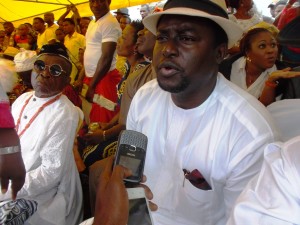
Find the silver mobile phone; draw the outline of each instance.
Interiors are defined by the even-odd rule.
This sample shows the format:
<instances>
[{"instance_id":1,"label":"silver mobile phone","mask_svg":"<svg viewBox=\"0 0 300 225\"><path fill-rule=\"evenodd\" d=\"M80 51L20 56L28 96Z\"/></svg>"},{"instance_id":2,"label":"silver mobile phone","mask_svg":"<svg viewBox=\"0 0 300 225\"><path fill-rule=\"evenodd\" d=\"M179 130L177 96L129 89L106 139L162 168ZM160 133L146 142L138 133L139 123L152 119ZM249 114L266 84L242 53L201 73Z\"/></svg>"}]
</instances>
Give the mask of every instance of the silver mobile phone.
<instances>
[{"instance_id":1,"label":"silver mobile phone","mask_svg":"<svg viewBox=\"0 0 300 225\"><path fill-rule=\"evenodd\" d=\"M144 188L139 187L137 188L127 188L127 190L129 201L129 216L127 225L152 225L153 223L151 215L149 208L148 201L145 196Z\"/></svg>"},{"instance_id":2,"label":"silver mobile phone","mask_svg":"<svg viewBox=\"0 0 300 225\"><path fill-rule=\"evenodd\" d=\"M139 183L142 179L145 161L147 145L148 139L147 141L147 136L139 132L131 130L123 130L120 134L118 141L117 149L116 154L114 165L121 165L131 170L133 175L123 180L134 183Z\"/></svg>"}]
</instances>

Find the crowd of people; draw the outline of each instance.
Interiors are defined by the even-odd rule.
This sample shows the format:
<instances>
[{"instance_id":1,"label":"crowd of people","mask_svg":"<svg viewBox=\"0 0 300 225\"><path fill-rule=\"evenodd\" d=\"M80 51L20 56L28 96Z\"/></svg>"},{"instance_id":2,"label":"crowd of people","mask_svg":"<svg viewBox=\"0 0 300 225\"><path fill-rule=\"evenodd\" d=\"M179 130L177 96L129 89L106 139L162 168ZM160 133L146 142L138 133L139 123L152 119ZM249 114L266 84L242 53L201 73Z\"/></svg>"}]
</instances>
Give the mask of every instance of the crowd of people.
<instances>
[{"instance_id":1,"label":"crowd of people","mask_svg":"<svg viewBox=\"0 0 300 225\"><path fill-rule=\"evenodd\" d=\"M0 175L2 195L0 193L0 224L53 225L128 224L128 200L123 179L133 173L125 167L117 166L112 170L113 159L118 145L117 140L121 131L126 129L138 131L148 136L148 144L143 183L152 211L151 216L155 225L185 225L204 224L208 225L273 224L287 225L300 224L299 184L300 176L299 158L300 136L300 121L297 116L300 93L300 40L300 0L273 1L269 6L272 18L261 15L252 0L169 0L162 6L140 5L140 20L131 20L128 8L122 8L110 13L110 0L89 0L89 5L94 17L81 17L75 5L68 5L64 14L56 21L52 12L45 13L43 17L35 17L31 23L20 24L16 30L12 22L5 22L0 33L1 58L0 63ZM291 114L293 127L289 127L284 123Z\"/></svg>"}]
</instances>

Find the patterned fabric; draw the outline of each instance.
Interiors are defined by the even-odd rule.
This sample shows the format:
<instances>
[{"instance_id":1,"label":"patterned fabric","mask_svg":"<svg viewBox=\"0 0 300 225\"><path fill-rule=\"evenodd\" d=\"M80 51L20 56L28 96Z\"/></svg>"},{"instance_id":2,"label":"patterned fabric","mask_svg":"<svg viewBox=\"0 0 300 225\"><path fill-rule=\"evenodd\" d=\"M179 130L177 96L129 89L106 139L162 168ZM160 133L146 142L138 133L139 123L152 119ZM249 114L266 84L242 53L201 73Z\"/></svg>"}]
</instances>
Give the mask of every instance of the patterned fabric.
<instances>
[{"instance_id":1,"label":"patterned fabric","mask_svg":"<svg viewBox=\"0 0 300 225\"><path fill-rule=\"evenodd\" d=\"M15 201L10 201L0 206L0 224L7 225L23 225L26 220L35 213L37 209L37 205L38 205L36 201L21 199L19 199Z\"/></svg>"},{"instance_id":2,"label":"patterned fabric","mask_svg":"<svg viewBox=\"0 0 300 225\"><path fill-rule=\"evenodd\" d=\"M84 148L82 152L83 152L82 156L85 166L88 167L90 166L97 161L101 160L115 154L117 147L117 141L118 137L115 137L96 145L90 145ZM82 146L84 146L84 143L81 142Z\"/></svg>"}]
</instances>

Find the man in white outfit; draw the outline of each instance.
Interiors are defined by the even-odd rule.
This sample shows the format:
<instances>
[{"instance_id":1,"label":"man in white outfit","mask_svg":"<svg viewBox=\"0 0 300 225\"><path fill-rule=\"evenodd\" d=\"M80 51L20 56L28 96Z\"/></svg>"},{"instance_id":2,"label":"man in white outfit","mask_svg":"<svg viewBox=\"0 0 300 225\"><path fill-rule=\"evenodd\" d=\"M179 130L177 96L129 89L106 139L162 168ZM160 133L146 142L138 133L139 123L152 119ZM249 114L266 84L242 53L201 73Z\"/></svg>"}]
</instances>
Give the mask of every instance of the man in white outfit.
<instances>
[{"instance_id":1,"label":"man in white outfit","mask_svg":"<svg viewBox=\"0 0 300 225\"><path fill-rule=\"evenodd\" d=\"M157 75L157 80L152 80L139 89L132 101L127 119L127 129L141 132L148 136L148 145L144 173L147 177L147 184L153 193L153 202L158 205L158 210L152 214L155 225L194 225L198 224L213 225L226 224L232 207L236 199L251 178L260 171L265 145L278 139L277 132L270 115L262 105L254 98L224 78L222 74L218 73L218 65L227 54L227 48L232 46L240 37L242 32L238 26L229 20L226 12L225 2L221 0L169 0L164 7L164 11L146 17L143 21L146 28L156 35L156 43L153 56L153 67Z\"/></svg>"},{"instance_id":2,"label":"man in white outfit","mask_svg":"<svg viewBox=\"0 0 300 225\"><path fill-rule=\"evenodd\" d=\"M24 186L19 192L17 197L36 201L38 204L38 210L27 220L25 224L36 225L72 225L79 224L82 218L82 190L72 150L77 127L79 122L80 114L77 108L70 102L66 96L62 95L62 91L66 85L70 82L71 65L65 47L59 43L51 45L45 45L41 48L40 53L35 62L31 80L34 91L25 93L18 98L12 106L12 113L16 126L16 130L19 136L22 153L26 171L26 176ZM11 191L10 186L5 194L0 194L0 201L11 201Z\"/></svg>"}]
</instances>

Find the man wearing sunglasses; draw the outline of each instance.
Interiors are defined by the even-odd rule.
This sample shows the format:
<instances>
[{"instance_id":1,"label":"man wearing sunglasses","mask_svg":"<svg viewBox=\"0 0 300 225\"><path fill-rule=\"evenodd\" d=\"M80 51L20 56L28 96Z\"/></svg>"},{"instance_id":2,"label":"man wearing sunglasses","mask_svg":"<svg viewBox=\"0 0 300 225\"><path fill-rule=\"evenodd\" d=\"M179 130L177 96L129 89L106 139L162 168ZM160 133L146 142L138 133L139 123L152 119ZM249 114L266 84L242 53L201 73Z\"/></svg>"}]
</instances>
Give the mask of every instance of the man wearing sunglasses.
<instances>
[{"instance_id":1,"label":"man wearing sunglasses","mask_svg":"<svg viewBox=\"0 0 300 225\"><path fill-rule=\"evenodd\" d=\"M31 76L31 80L34 91L25 93L18 98L12 106L12 113L16 126L16 130L19 136L26 173L25 184L18 194L18 198L24 198L38 202L38 210L27 220L28 224L34 225L72 225L79 224L81 218L82 190L72 150L76 131L79 122L81 111L74 106L62 92L64 88L70 81L71 66L66 49L62 44L57 43L50 45L44 45L41 50L34 64L34 68ZM11 201L11 188L9 187L6 194L0 194L0 201Z\"/></svg>"}]
</instances>

